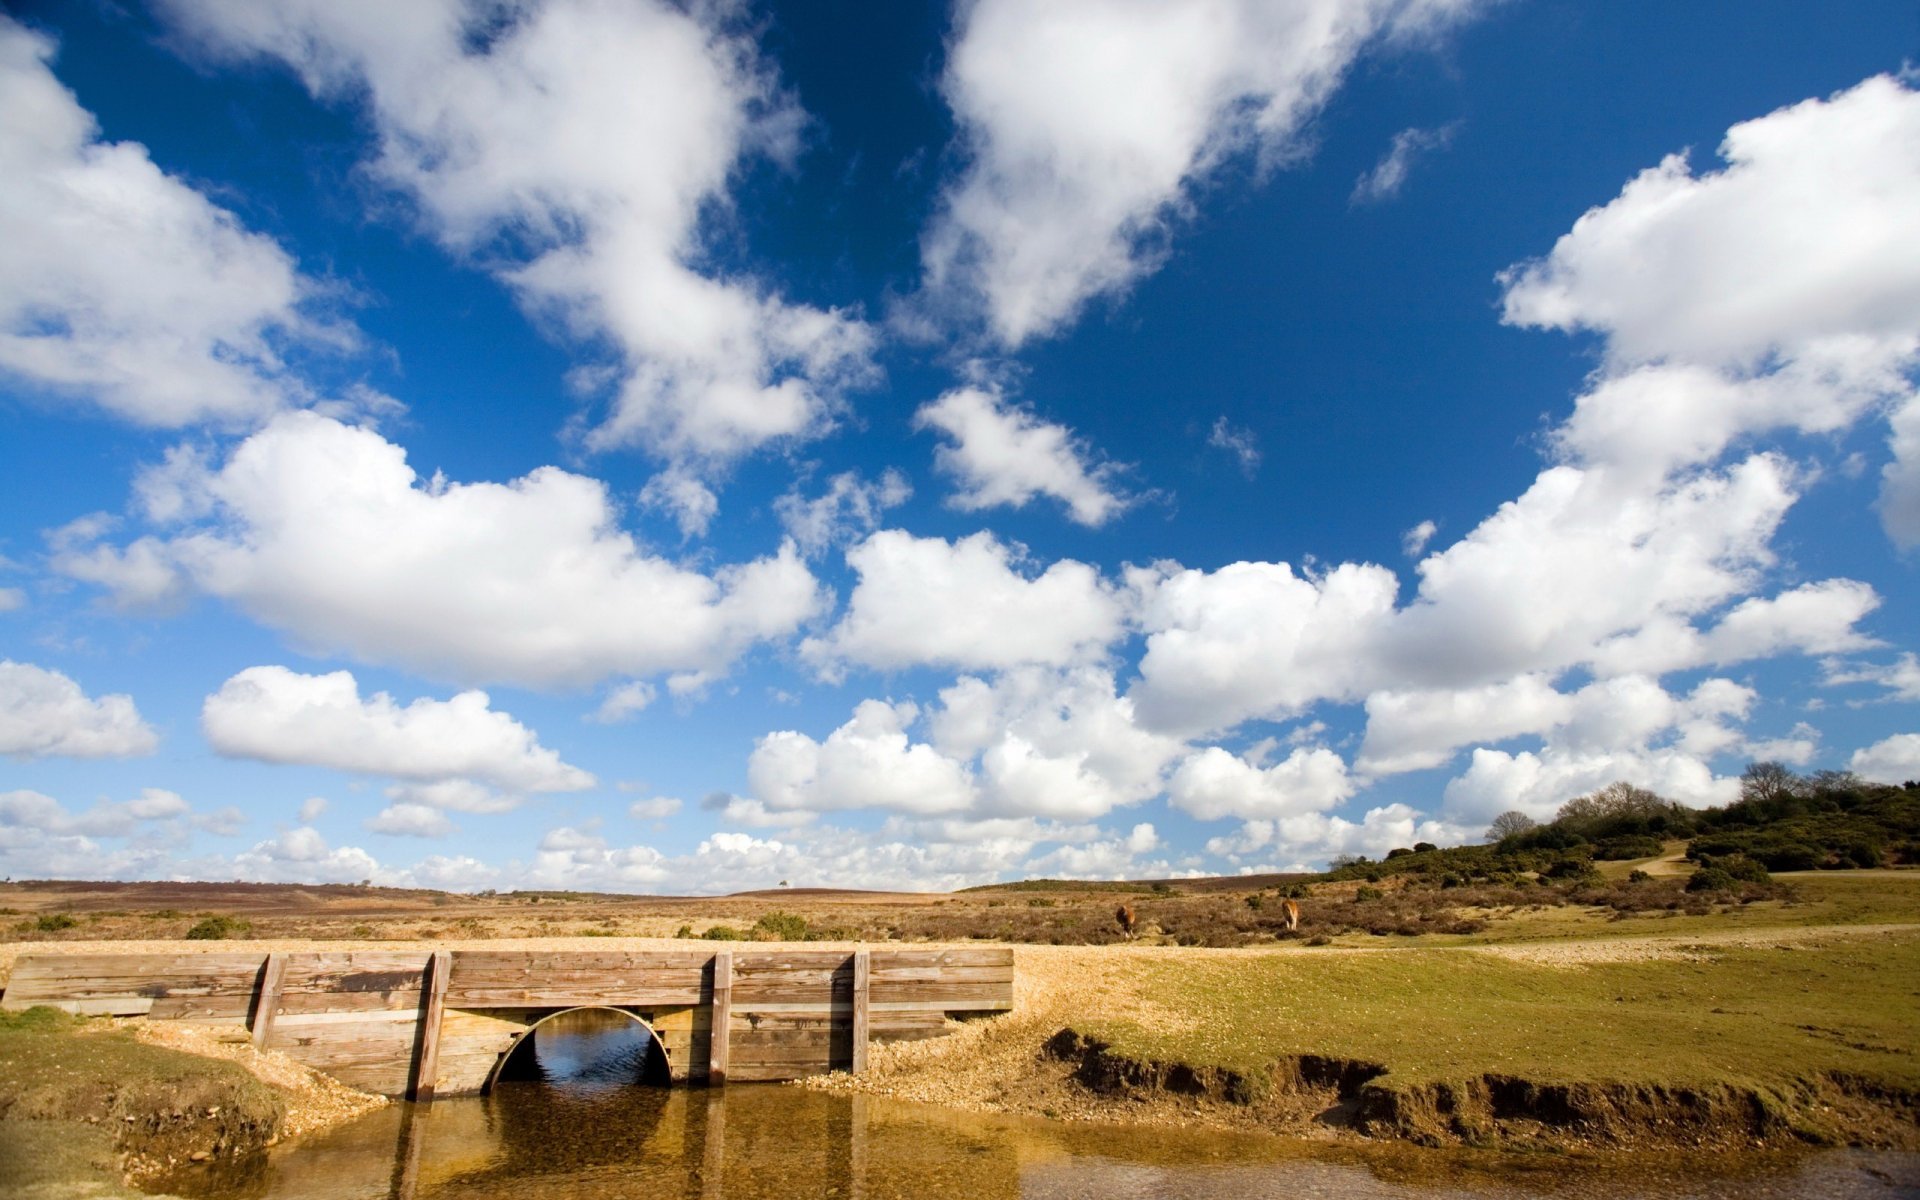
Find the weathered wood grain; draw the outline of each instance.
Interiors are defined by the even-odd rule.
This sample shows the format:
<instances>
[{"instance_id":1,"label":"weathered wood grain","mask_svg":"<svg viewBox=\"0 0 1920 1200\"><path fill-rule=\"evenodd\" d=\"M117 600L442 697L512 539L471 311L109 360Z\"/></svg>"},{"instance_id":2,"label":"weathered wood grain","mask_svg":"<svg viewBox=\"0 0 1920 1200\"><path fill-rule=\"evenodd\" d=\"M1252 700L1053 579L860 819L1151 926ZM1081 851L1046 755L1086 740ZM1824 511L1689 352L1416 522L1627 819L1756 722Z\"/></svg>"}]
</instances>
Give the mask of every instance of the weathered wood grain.
<instances>
[{"instance_id":1,"label":"weathered wood grain","mask_svg":"<svg viewBox=\"0 0 1920 1200\"><path fill-rule=\"evenodd\" d=\"M720 951L713 956L711 990L711 1029L710 1033L707 1077L710 1084L721 1085L725 1083L728 1075L730 1042L730 1028L732 1021L733 960L730 951Z\"/></svg>"},{"instance_id":2,"label":"weathered wood grain","mask_svg":"<svg viewBox=\"0 0 1920 1200\"><path fill-rule=\"evenodd\" d=\"M274 953L267 956L262 972L258 995L253 1007L252 1041L256 1050L265 1048L278 1011L285 976L286 958L284 954Z\"/></svg>"},{"instance_id":3,"label":"weathered wood grain","mask_svg":"<svg viewBox=\"0 0 1920 1200\"><path fill-rule=\"evenodd\" d=\"M850 1071L857 1074L866 1070L870 1032L870 998L871 960L870 952L863 949L856 952L854 957L851 1036L852 1041Z\"/></svg>"},{"instance_id":4,"label":"weathered wood grain","mask_svg":"<svg viewBox=\"0 0 1920 1200\"><path fill-rule=\"evenodd\" d=\"M451 967L451 953L439 950L433 954L426 968L418 1035L418 1043L409 1090L409 1099L428 1104L433 1100L438 1073L439 1046L446 994Z\"/></svg>"}]
</instances>

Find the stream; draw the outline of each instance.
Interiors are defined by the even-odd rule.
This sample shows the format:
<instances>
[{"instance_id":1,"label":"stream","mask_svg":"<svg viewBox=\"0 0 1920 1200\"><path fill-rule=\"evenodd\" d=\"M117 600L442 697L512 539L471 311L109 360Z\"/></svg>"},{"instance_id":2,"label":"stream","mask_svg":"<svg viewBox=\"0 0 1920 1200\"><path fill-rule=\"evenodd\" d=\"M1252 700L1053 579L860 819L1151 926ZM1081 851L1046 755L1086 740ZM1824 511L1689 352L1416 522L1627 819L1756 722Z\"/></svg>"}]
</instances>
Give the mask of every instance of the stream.
<instances>
[{"instance_id":1,"label":"stream","mask_svg":"<svg viewBox=\"0 0 1920 1200\"><path fill-rule=\"evenodd\" d=\"M203 1200L638 1200L770 1200L800 1197L1001 1200L1232 1200L1279 1197L1295 1200L1402 1200L1542 1196L1582 1200L1748 1200L1920 1196L1920 1155L1856 1151L1724 1155L1626 1154L1583 1156L1342 1144L1203 1130L1071 1123L983 1114L777 1085L734 1085L720 1089L646 1087L660 1066L652 1041L630 1023L585 1021L541 1030L535 1043L516 1050L490 1096L392 1107L252 1160L169 1180L170 1189Z\"/></svg>"}]
</instances>

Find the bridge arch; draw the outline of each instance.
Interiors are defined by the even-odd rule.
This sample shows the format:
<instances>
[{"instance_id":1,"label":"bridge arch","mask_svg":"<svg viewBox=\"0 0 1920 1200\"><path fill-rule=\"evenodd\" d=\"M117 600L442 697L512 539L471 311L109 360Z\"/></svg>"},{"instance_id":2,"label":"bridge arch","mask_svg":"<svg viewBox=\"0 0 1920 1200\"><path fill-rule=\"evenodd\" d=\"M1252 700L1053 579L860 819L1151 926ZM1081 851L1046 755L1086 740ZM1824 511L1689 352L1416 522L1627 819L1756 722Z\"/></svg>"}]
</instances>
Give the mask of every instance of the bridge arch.
<instances>
[{"instance_id":1,"label":"bridge arch","mask_svg":"<svg viewBox=\"0 0 1920 1200\"><path fill-rule=\"evenodd\" d=\"M537 1053L527 1048L537 1030L555 1020L575 1014L598 1012L611 1013L628 1020L645 1032L652 1046L647 1061L658 1064L658 1071L648 1071L646 1077L635 1081L665 1087L669 1082L669 1061L667 1048L657 1032L647 1020L627 1009L609 1005L580 1005L546 1012L524 1029L509 1048L495 1061L481 1088L482 1095L491 1093L509 1062L519 1053Z\"/></svg>"}]
</instances>

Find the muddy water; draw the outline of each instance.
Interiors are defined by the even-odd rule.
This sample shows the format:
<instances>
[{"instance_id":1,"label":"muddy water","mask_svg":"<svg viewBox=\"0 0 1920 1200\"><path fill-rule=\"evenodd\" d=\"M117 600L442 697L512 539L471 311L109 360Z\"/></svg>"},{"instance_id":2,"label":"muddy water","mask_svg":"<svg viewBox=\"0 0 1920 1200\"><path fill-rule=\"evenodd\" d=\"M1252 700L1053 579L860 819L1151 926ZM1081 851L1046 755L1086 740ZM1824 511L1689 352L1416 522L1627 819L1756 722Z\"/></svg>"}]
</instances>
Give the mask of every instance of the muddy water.
<instances>
[{"instance_id":1,"label":"muddy water","mask_svg":"<svg viewBox=\"0 0 1920 1200\"><path fill-rule=\"evenodd\" d=\"M1620 1156L1574 1161L1561 1156L1440 1152L1391 1147L1341 1147L1266 1137L1169 1129L1078 1125L981 1115L769 1085L738 1085L723 1089L666 1089L641 1082L658 1074L657 1053L639 1026L586 1019L545 1027L514 1056L492 1096L389 1109L220 1176L171 1181L174 1187L213 1200L652 1200L786 1200L797 1197L999 1200L1231 1200L1267 1198L1346 1200L1553 1196L1576 1200L1748 1200L1920 1196L1920 1155L1838 1153L1730 1158Z\"/></svg>"}]
</instances>

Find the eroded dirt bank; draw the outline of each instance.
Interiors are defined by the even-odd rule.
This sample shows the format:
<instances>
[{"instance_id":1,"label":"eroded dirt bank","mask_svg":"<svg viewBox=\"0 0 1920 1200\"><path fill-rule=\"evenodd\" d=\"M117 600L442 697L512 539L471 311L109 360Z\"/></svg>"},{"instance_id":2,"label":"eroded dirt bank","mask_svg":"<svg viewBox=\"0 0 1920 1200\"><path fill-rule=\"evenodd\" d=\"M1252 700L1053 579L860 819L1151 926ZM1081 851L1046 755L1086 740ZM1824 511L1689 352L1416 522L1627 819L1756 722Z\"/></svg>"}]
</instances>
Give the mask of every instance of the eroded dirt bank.
<instances>
[{"instance_id":1,"label":"eroded dirt bank","mask_svg":"<svg viewBox=\"0 0 1920 1200\"><path fill-rule=\"evenodd\" d=\"M1016 1009L1001 1017L964 1023L947 1038L875 1048L866 1075L821 1077L805 1086L858 1091L979 1110L1035 1114L1064 1119L1245 1128L1318 1139L1390 1139L1428 1146L1682 1148L1830 1145L1920 1150L1920 1092L1870 1077L1827 1070L1770 1080L1688 1083L1636 1079L1571 1082L1490 1067L1469 1048L1459 1055L1459 1070L1413 1079L1395 1076L1393 1063L1333 1053L1288 1054L1242 1069L1125 1053L1093 1031L1119 1022L1190 1044L1208 1035L1191 1012L1172 1007L1124 961L1131 954L1148 963L1168 951L1024 947L1019 950ZM1683 970L1713 953L1768 945L1785 953L1862 935L1854 931L1802 930L1720 939L1635 939L1613 943L1564 943L1533 953L1502 949L1492 955L1557 972L1610 962L1670 961ZM1245 951L1171 951L1196 964Z\"/></svg>"},{"instance_id":2,"label":"eroded dirt bank","mask_svg":"<svg viewBox=\"0 0 1920 1200\"><path fill-rule=\"evenodd\" d=\"M129 1188L164 1191L177 1172L241 1163L278 1141L352 1118L387 1103L317 1074L277 1053L262 1054L246 1044L223 1042L213 1031L184 1025L73 1019L48 1008L8 1015L0 1031L0 1193L23 1198L138 1195Z\"/></svg>"}]
</instances>

